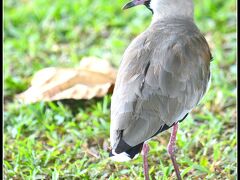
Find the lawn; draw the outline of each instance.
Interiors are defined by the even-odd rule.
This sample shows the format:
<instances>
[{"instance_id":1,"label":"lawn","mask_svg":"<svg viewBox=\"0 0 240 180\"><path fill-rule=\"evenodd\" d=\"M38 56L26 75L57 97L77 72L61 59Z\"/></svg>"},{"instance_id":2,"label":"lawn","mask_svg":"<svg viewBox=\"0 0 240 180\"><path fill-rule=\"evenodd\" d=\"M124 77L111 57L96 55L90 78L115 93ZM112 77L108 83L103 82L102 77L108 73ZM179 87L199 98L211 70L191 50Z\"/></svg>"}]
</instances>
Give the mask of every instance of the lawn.
<instances>
[{"instance_id":1,"label":"lawn","mask_svg":"<svg viewBox=\"0 0 240 180\"><path fill-rule=\"evenodd\" d=\"M133 161L126 163L115 163L109 160L108 156L111 95L87 101L81 100L77 101L69 100L50 102L41 102L28 105L21 104L15 99L15 95L25 90L29 87L32 75L40 69L51 66L64 67L77 67L82 57L93 56L109 60L114 66L118 67L124 50L134 37L147 28L151 20L151 12L144 7L138 7L122 12L121 7L128 1L118 0L111 1L101 0L96 1L84 0L59 0L55 1L41 0L4 0L4 7L4 148L4 179L134 179L143 179L142 162L141 156ZM236 160L236 46L236 2L232 0L195 0L195 21L209 42L214 57L211 65L212 75L212 82L209 91L198 107L180 124L177 139L177 160L180 166L181 176L185 179L237 179ZM171 162L166 149L170 133L166 131L155 138L150 142L150 151L149 158L151 179L176 179Z\"/></svg>"}]
</instances>

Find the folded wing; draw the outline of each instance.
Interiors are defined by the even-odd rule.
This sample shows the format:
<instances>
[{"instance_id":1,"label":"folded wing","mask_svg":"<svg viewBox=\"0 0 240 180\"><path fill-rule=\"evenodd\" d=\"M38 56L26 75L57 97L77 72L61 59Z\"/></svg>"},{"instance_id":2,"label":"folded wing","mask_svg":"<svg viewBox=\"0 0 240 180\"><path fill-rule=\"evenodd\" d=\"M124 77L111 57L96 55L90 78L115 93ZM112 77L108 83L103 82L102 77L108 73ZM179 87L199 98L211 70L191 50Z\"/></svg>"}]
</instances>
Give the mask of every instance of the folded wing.
<instances>
[{"instance_id":1,"label":"folded wing","mask_svg":"<svg viewBox=\"0 0 240 180\"><path fill-rule=\"evenodd\" d=\"M206 41L192 21L188 20L174 19L166 24L164 21L155 23L148 29L134 40L125 52L120 66L115 88L112 98L111 111L111 130L110 134L111 144L113 149L118 147L120 140L122 140L128 145L133 147L145 141L153 136L162 128L166 129L183 118L196 106L203 96L206 90L210 75L209 65L211 59L211 55ZM128 146L127 147L121 151L127 150Z\"/></svg>"}]
</instances>

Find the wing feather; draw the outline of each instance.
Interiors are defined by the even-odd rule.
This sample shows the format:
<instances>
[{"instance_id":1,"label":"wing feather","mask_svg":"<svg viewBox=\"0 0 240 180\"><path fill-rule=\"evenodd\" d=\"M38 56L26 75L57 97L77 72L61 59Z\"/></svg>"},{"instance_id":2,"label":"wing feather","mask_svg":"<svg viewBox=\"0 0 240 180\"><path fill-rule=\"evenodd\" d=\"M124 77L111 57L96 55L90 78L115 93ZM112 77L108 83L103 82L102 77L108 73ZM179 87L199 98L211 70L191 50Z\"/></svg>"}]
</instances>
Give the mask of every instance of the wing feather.
<instances>
[{"instance_id":1,"label":"wing feather","mask_svg":"<svg viewBox=\"0 0 240 180\"><path fill-rule=\"evenodd\" d=\"M133 146L143 142L153 136L159 129L165 125L170 127L174 123L180 120L195 107L203 96L206 90L210 73L209 67L211 56L208 45L206 41L192 21L174 19L167 23L165 21L154 24L132 42L125 52L120 66L115 88L112 98L111 111L111 133L110 137L112 146L116 143L119 137L123 139L128 145ZM122 137L118 135L119 130L123 131Z\"/></svg>"}]
</instances>

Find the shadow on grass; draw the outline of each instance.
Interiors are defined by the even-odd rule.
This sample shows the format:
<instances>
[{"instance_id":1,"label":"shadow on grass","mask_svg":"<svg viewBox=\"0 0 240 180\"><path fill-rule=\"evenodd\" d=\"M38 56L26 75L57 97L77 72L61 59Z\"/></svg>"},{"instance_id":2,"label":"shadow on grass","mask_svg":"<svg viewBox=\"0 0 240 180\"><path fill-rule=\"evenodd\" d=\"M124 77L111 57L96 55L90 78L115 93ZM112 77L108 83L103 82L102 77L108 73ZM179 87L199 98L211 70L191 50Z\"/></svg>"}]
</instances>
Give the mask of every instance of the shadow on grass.
<instances>
[{"instance_id":1,"label":"shadow on grass","mask_svg":"<svg viewBox=\"0 0 240 180\"><path fill-rule=\"evenodd\" d=\"M68 107L71 111L73 115L74 116L78 114L79 110L79 108L84 109L86 109L92 107L93 104L102 103L103 99L103 97L101 98L85 99L80 100L72 99L66 99L54 101L51 102L54 103L56 106L58 102L61 102L63 105ZM49 107L46 103L46 108Z\"/></svg>"}]
</instances>

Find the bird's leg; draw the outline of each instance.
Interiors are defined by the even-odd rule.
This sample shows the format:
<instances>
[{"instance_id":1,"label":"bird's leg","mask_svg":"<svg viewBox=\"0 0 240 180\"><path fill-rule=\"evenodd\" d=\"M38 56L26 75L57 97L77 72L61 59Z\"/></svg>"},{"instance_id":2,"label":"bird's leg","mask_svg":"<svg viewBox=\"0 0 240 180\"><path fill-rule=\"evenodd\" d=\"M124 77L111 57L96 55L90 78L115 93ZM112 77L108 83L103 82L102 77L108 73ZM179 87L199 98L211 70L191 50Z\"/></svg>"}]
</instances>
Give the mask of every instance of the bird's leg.
<instances>
[{"instance_id":1,"label":"bird's leg","mask_svg":"<svg viewBox=\"0 0 240 180\"><path fill-rule=\"evenodd\" d=\"M142 151L143 159L143 166L144 172L145 180L149 180L149 172L148 163L147 156L149 151L149 147L147 143L145 142L144 142Z\"/></svg>"},{"instance_id":2,"label":"bird's leg","mask_svg":"<svg viewBox=\"0 0 240 180\"><path fill-rule=\"evenodd\" d=\"M170 139L168 146L168 152L172 161L176 175L177 175L177 179L180 180L181 180L180 172L179 169L176 159L174 151L175 151L176 140L176 136L178 128L178 123L176 123L173 127L173 128Z\"/></svg>"}]
</instances>

